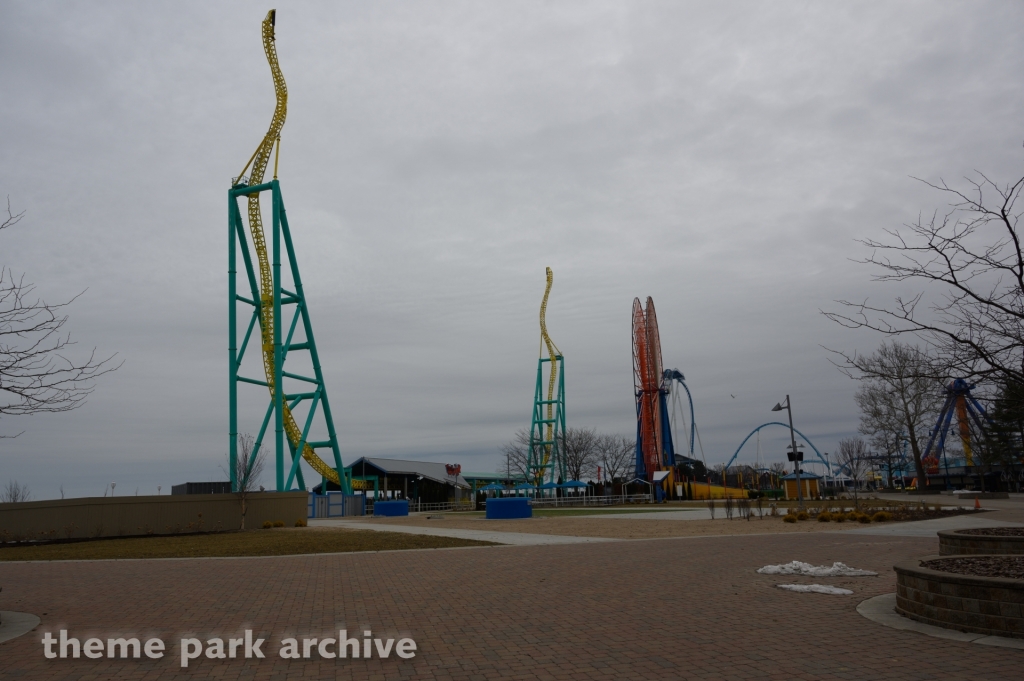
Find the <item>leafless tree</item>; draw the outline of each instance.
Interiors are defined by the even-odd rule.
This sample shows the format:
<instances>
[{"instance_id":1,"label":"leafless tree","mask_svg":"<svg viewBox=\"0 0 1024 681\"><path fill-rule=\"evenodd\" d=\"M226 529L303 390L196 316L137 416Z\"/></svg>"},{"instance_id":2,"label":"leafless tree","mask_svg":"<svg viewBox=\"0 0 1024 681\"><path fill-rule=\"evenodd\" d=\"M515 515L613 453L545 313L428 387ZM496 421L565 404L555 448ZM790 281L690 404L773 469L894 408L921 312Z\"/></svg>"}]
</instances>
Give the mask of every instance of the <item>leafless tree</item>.
<instances>
[{"instance_id":1,"label":"leafless tree","mask_svg":"<svg viewBox=\"0 0 1024 681\"><path fill-rule=\"evenodd\" d=\"M0 503L17 503L31 501L31 494L27 485L22 484L15 480L10 480L0 493Z\"/></svg>"},{"instance_id":2,"label":"leafless tree","mask_svg":"<svg viewBox=\"0 0 1024 681\"><path fill-rule=\"evenodd\" d=\"M11 416L70 411L82 405L94 389L95 379L118 368L120 364L114 364L114 356L100 358L94 348L85 359L71 359L66 354L75 343L64 329L68 319L65 310L78 296L62 303L50 304L34 296L34 286L3 265L0 269L0 415ZM23 219L24 212L13 214L8 198L7 217L0 225L0 231L13 227Z\"/></svg>"},{"instance_id":3,"label":"leafless tree","mask_svg":"<svg viewBox=\"0 0 1024 681\"><path fill-rule=\"evenodd\" d=\"M597 444L598 436L595 430L591 428L567 428L562 443L562 452L565 461L567 474L570 480L579 480L593 475L598 455Z\"/></svg>"},{"instance_id":4,"label":"leafless tree","mask_svg":"<svg viewBox=\"0 0 1024 681\"><path fill-rule=\"evenodd\" d=\"M989 377L997 381L1024 381L1024 253L1018 228L1019 212L1016 203L1024 186L1024 176L1009 185L998 185L980 172L966 180L967 189L951 188L945 181L923 182L951 200L947 210L887 232L887 241L861 240L873 253L861 262L876 267L876 281L920 284L922 289L908 298L896 297L892 306L878 306L864 302L837 301L845 310L823 314L848 328L869 328L891 336L910 334L926 342L939 365L952 375L965 378Z\"/></svg>"},{"instance_id":5,"label":"leafless tree","mask_svg":"<svg viewBox=\"0 0 1024 681\"><path fill-rule=\"evenodd\" d=\"M255 438L250 434L241 432L238 436L238 449L235 467L236 488L235 493L239 503L241 516L240 529L245 530L245 519L247 511L247 503L250 495L259 489L259 482L264 472L266 464L266 448L261 447L253 457ZM225 459L228 467L226 471L230 471L230 454L227 454Z\"/></svg>"},{"instance_id":6,"label":"leafless tree","mask_svg":"<svg viewBox=\"0 0 1024 681\"><path fill-rule=\"evenodd\" d=\"M882 344L873 354L845 356L837 365L847 375L862 382L854 397L861 411L860 432L874 438L877 444L898 447L900 438L905 436L909 443L919 481L925 481L922 441L941 405L943 395L940 377L933 362L917 347L894 340Z\"/></svg>"},{"instance_id":7,"label":"leafless tree","mask_svg":"<svg viewBox=\"0 0 1024 681\"><path fill-rule=\"evenodd\" d=\"M785 464L778 462L774 462L769 467L769 473L772 479L773 488L778 489L781 485L780 480L782 476L786 475L787 471Z\"/></svg>"},{"instance_id":8,"label":"leafless tree","mask_svg":"<svg viewBox=\"0 0 1024 681\"><path fill-rule=\"evenodd\" d=\"M867 444L862 437L840 439L836 455L838 466L850 477L854 484L855 507L859 508L859 489L870 468L870 454Z\"/></svg>"},{"instance_id":9,"label":"leafless tree","mask_svg":"<svg viewBox=\"0 0 1024 681\"><path fill-rule=\"evenodd\" d=\"M630 476L635 467L635 439L627 436L608 434L602 434L597 436L595 444L596 454L596 464L602 467L602 476L611 482L624 481Z\"/></svg>"},{"instance_id":10,"label":"leafless tree","mask_svg":"<svg viewBox=\"0 0 1024 681\"><path fill-rule=\"evenodd\" d=\"M513 477L529 481L528 470L528 465L530 446L530 434L528 429L521 429L516 431L511 441L501 447L502 460L498 467L498 472L509 474Z\"/></svg>"}]
</instances>

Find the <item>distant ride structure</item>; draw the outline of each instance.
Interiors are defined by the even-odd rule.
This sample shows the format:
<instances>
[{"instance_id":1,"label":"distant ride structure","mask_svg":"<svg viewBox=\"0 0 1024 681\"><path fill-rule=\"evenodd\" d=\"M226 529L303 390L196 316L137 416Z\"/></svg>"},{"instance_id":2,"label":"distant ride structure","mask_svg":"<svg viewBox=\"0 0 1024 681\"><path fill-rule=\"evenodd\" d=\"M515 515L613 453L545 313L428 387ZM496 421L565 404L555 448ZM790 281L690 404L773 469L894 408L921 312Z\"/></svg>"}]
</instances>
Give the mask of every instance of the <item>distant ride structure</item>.
<instances>
[{"instance_id":1,"label":"distant ride structure","mask_svg":"<svg viewBox=\"0 0 1024 681\"><path fill-rule=\"evenodd\" d=\"M638 297L634 299L632 314L632 333L634 386L637 420L637 432L635 462L635 477L658 485L661 494L670 491L674 482L675 458L667 400L669 393L666 385L668 381L663 370L660 337L653 299L649 296L644 307Z\"/></svg>"},{"instance_id":2,"label":"distant ride structure","mask_svg":"<svg viewBox=\"0 0 1024 681\"><path fill-rule=\"evenodd\" d=\"M565 394L564 357L549 335L546 324L546 311L553 280L553 271L546 267L546 283L539 314L540 330L540 356L538 360L534 403L532 411L529 446L527 457L527 476L532 485L542 489L551 489L567 480L564 452L565 420Z\"/></svg>"},{"instance_id":3,"label":"distant ride structure","mask_svg":"<svg viewBox=\"0 0 1024 681\"><path fill-rule=\"evenodd\" d=\"M337 484L344 493L351 494L353 488L366 489L365 481L352 479L351 471L343 466L331 410L277 172L281 133L287 114L287 88L278 61L275 43L276 10L270 10L262 24L262 39L275 90L276 103L268 131L238 176L234 178L228 193L229 403L229 454L232 491L237 491L236 466L238 454L238 384L258 385L268 389L271 396L247 464L251 468L273 419L276 491L307 488L299 462L304 459L323 479ZM239 372L257 323L265 380L243 376ZM268 247L263 225L260 196L269 191L272 199L271 252ZM305 353L306 374L284 370L291 353ZM237 256L240 252L250 297L237 293ZM251 311L240 347L238 343L238 306ZM238 204L239 197L247 197L248 237ZM270 183L263 179L272 154L274 158L274 174ZM294 312L285 332L283 309L293 305ZM301 428L296 419L296 409L306 408ZM312 440L314 422L326 435ZM321 458L317 451L328 451L329 463ZM285 288L285 271L290 277L291 288Z\"/></svg>"},{"instance_id":4,"label":"distant ride structure","mask_svg":"<svg viewBox=\"0 0 1024 681\"><path fill-rule=\"evenodd\" d=\"M986 429L985 422L990 420L985 410L971 392L976 386L963 379L955 379L945 386L946 398L921 459L927 476L939 474L939 456L945 457L945 444L948 431L955 413L966 466L973 466L973 454L972 443L983 440ZM936 436L939 440L936 446Z\"/></svg>"}]
</instances>

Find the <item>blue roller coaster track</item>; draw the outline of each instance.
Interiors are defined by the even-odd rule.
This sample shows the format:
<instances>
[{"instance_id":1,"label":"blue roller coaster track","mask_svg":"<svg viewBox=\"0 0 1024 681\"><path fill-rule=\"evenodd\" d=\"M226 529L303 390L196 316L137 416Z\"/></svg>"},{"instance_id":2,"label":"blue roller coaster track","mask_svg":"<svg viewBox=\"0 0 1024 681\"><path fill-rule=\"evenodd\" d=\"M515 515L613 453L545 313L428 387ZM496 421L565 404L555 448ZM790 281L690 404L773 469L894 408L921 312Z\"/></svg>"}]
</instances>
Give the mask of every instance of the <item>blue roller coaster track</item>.
<instances>
[{"instance_id":1,"label":"blue roller coaster track","mask_svg":"<svg viewBox=\"0 0 1024 681\"><path fill-rule=\"evenodd\" d=\"M663 389L671 385L672 380L677 381L683 388L687 395L689 403L691 415L689 445L689 457L692 459L694 455L695 429L695 424L694 407L692 397L688 387L685 382L685 376L677 369L663 370L663 378L662 385Z\"/></svg>"},{"instance_id":2,"label":"blue roller coaster track","mask_svg":"<svg viewBox=\"0 0 1024 681\"><path fill-rule=\"evenodd\" d=\"M726 470L731 466L738 456L742 448L748 440L762 429L768 426L781 426L788 429L789 424L778 422L769 422L759 426L750 432L741 443L726 465ZM794 428L794 432L805 442L810 446L827 470L831 471L831 466L812 442L803 434L798 430Z\"/></svg>"}]
</instances>

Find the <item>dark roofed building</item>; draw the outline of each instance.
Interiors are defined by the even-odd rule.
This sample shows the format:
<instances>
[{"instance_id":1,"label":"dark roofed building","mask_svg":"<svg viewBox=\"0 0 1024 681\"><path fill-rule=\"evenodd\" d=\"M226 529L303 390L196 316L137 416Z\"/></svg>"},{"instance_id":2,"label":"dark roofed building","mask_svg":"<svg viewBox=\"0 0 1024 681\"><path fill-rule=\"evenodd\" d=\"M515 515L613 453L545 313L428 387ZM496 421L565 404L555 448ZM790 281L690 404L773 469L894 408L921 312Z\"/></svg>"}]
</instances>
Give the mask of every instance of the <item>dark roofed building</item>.
<instances>
[{"instance_id":1,"label":"dark roofed building","mask_svg":"<svg viewBox=\"0 0 1024 681\"><path fill-rule=\"evenodd\" d=\"M461 475L453 476L449 475L444 463L394 459L378 457L362 457L351 463L351 472L355 479L365 478L376 479L379 492L381 498L406 499L423 503L441 503L462 499L469 496L470 486ZM328 490L339 490L338 484L328 482ZM318 493L322 490L319 484L313 491Z\"/></svg>"}]
</instances>

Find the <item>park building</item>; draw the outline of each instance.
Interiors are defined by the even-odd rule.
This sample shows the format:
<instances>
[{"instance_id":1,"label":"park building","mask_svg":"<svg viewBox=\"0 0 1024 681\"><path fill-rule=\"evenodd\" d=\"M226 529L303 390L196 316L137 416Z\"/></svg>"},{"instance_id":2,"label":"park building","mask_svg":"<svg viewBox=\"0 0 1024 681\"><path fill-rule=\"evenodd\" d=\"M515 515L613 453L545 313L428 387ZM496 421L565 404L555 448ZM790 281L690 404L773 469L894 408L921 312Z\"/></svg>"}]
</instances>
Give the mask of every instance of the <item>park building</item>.
<instances>
[{"instance_id":1,"label":"park building","mask_svg":"<svg viewBox=\"0 0 1024 681\"><path fill-rule=\"evenodd\" d=\"M349 466L354 480L367 480L373 487L373 491L367 490L368 495L375 499L386 500L408 500L414 505L456 502L471 499L471 486L460 473L449 474L449 464L374 457L360 457ZM336 483L327 480L327 492L340 490ZM313 493L323 494L322 483L313 488Z\"/></svg>"}]
</instances>

